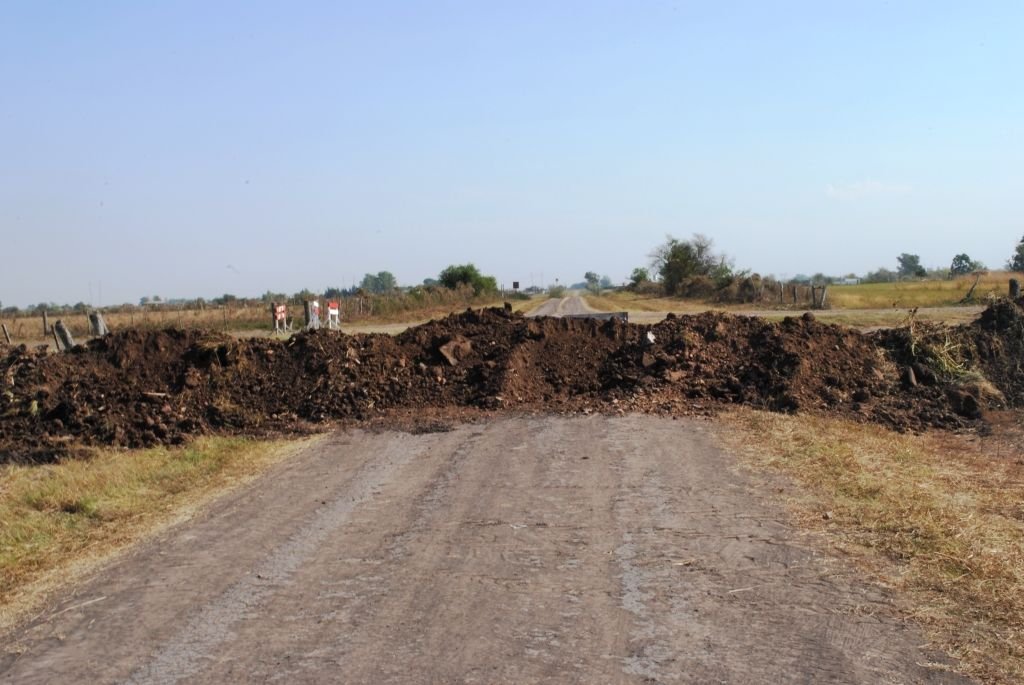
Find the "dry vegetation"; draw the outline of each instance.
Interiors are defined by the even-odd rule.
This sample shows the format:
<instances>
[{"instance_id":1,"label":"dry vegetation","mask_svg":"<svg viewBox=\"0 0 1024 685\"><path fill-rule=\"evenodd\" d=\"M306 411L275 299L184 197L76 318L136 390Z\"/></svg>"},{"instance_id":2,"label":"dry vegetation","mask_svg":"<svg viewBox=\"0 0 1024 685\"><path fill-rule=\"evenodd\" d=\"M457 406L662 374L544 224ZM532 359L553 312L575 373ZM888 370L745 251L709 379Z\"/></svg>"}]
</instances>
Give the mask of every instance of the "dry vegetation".
<instances>
[{"instance_id":1,"label":"dry vegetation","mask_svg":"<svg viewBox=\"0 0 1024 685\"><path fill-rule=\"evenodd\" d=\"M192 307L166 305L139 307L124 311L105 311L104 317L109 328L114 331L132 328L155 330L170 328L220 330L242 337L270 335L272 330L268 305L235 305L223 306L208 305L201 309ZM376 309L357 316L345 311L342 316L342 326L344 330L397 332L405 328L393 326L399 323L420 322L441 317L471 307L501 306L501 297L479 297L455 293L436 300L424 301L416 306L406 301L401 307L389 306L386 296L376 296ZM15 344L53 344L52 337L43 336L41 316L34 315L0 318L8 327ZM61 315L51 314L50 321L63 320L69 327L77 342L89 338L89 324L86 313L70 313ZM302 323L302 309L293 305L289 307L289 316L294 317L294 329L298 330ZM519 311L537 306L535 300L513 300L514 310Z\"/></svg>"},{"instance_id":2,"label":"dry vegetation","mask_svg":"<svg viewBox=\"0 0 1024 685\"><path fill-rule=\"evenodd\" d=\"M928 280L836 286L829 287L829 297L833 307L846 309L936 307L958 305L975 282L975 276L963 276L952 280ZM993 296L1006 296L1009 279L1015 277L1024 282L1024 274L992 271L982 276L973 294L974 301L980 303Z\"/></svg>"},{"instance_id":3,"label":"dry vegetation","mask_svg":"<svg viewBox=\"0 0 1024 685\"><path fill-rule=\"evenodd\" d=\"M960 323L973 319L981 307L994 296L1006 296L1009 279L1015 277L1024 282L1024 274L1008 272L990 272L982 276L973 295L973 307L957 307L974 284L975 276L965 276L950 280L927 280L828 287L829 309L818 313L823 320L858 327L894 326L906 322L907 310L914 308L933 308L918 313L918 320ZM594 309L605 311L625 310L639 315L635 319L646 321L649 315L668 313L693 313L710 309L763 315L770 319L779 319L790 314L789 308L780 308L770 304L731 304L711 303L700 300L655 296L625 290L604 292L599 295L588 293L583 296ZM806 302L795 309L807 308Z\"/></svg>"},{"instance_id":4,"label":"dry vegetation","mask_svg":"<svg viewBox=\"0 0 1024 685\"><path fill-rule=\"evenodd\" d=\"M625 290L618 291L605 291L598 295L587 293L583 295L588 304L596 310L605 311L616 311L621 310L643 312L663 312L685 313L705 311L710 307L706 304L698 301L664 297L654 297ZM714 309L727 309L717 305Z\"/></svg>"},{"instance_id":5,"label":"dry vegetation","mask_svg":"<svg viewBox=\"0 0 1024 685\"><path fill-rule=\"evenodd\" d=\"M959 659L968 673L987 682L1012 683L1024 681L1024 433L1017 416L1007 415L1000 438L971 439L944 433L900 436L882 427L829 418L737 411L727 421L739 429L730 439L757 466L782 471L800 487L788 499L802 523L825 534L825 539L884 584L898 590L903 610L922 625L934 644Z\"/></svg>"},{"instance_id":6,"label":"dry vegetation","mask_svg":"<svg viewBox=\"0 0 1024 685\"><path fill-rule=\"evenodd\" d=\"M242 438L205 437L184 448L157 448L134 451L98 450L87 460L70 460L46 466L3 466L0 470L0 608L0 626L8 625L39 600L42 594L66 580L73 569L87 567L134 542L167 522L180 518L228 488L247 481L292 454L308 441L258 441Z\"/></svg>"},{"instance_id":7,"label":"dry vegetation","mask_svg":"<svg viewBox=\"0 0 1024 685\"><path fill-rule=\"evenodd\" d=\"M641 323L652 323L661 320L668 311L678 314L689 314L712 310L744 315L756 315L771 321L779 321L794 314L794 310L752 309L750 305L731 305L709 304L691 300L646 296L627 291L609 291L597 296L588 293L584 297L590 306L601 311L630 311L630 321ZM816 312L816 316L822 321L858 328L893 327L908 324L908 309L887 307L876 309L847 309L837 308ZM982 306L948 306L919 310L914 318L918 321L931 321L952 324L966 323L975 319L982 310Z\"/></svg>"}]
</instances>

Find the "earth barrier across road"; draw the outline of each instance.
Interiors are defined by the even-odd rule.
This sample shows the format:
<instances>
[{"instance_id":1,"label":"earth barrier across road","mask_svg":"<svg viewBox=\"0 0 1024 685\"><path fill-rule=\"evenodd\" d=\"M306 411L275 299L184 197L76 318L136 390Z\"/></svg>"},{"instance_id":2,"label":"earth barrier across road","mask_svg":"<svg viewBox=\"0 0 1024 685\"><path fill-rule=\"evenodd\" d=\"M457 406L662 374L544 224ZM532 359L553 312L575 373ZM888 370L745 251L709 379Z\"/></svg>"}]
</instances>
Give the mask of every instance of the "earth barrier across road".
<instances>
[{"instance_id":1,"label":"earth barrier across road","mask_svg":"<svg viewBox=\"0 0 1024 685\"><path fill-rule=\"evenodd\" d=\"M167 531L59 597L44 614L3 640L0 683L227 683L231 682L344 683L782 683L967 683L944 669L916 630L897 619L884 593L859 581L848 568L815 552L812 539L795 532L767 493L778 485L756 481L717 445L712 422L630 416L503 418L425 434L353 431L331 434L253 484L218 501L197 518Z\"/></svg>"}]
</instances>

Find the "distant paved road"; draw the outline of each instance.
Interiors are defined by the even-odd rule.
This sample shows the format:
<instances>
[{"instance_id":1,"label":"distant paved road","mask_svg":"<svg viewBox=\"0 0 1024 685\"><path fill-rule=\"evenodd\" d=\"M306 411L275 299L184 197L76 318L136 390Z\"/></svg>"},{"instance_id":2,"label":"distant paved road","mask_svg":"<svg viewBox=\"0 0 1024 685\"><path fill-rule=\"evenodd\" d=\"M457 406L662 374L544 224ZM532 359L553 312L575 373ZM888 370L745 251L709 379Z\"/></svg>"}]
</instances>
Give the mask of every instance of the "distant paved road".
<instances>
[{"instance_id":1,"label":"distant paved road","mask_svg":"<svg viewBox=\"0 0 1024 685\"><path fill-rule=\"evenodd\" d=\"M965 683L936 668L919 632L893 617L885 596L834 562L826 563L767 501L770 489L733 468L735 461L715 445L713 424L645 416L513 417L427 434L351 432L336 434L216 504L196 520L168 531L56 601L27 627L0 639L0 683L239 683Z\"/></svg>"},{"instance_id":2,"label":"distant paved road","mask_svg":"<svg viewBox=\"0 0 1024 685\"><path fill-rule=\"evenodd\" d=\"M548 300L526 315L531 317L546 316L556 317L566 315L574 315L590 313L597 311L591 307L580 295L571 295L563 298L553 298Z\"/></svg>"}]
</instances>

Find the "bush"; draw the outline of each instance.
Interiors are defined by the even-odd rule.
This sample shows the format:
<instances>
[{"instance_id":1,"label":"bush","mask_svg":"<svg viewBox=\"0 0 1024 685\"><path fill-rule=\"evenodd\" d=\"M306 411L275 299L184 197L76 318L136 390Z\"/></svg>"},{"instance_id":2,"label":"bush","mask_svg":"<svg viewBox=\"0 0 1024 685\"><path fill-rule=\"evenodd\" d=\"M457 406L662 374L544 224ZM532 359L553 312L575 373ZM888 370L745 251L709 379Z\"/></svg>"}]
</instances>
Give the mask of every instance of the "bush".
<instances>
[{"instance_id":1,"label":"bush","mask_svg":"<svg viewBox=\"0 0 1024 685\"><path fill-rule=\"evenodd\" d=\"M685 297L700 298L706 298L715 295L718 288L714 279L708 275L698 275L683 280L677 287L677 292Z\"/></svg>"},{"instance_id":2,"label":"bush","mask_svg":"<svg viewBox=\"0 0 1024 685\"><path fill-rule=\"evenodd\" d=\"M665 295L665 290L661 282L647 281L643 281L631 286L631 289L638 294L654 297L661 297Z\"/></svg>"},{"instance_id":3,"label":"bush","mask_svg":"<svg viewBox=\"0 0 1024 685\"><path fill-rule=\"evenodd\" d=\"M441 272L438 279L441 285L453 290L461 286L470 286L477 296L485 293L493 293L497 291L497 283L495 277L482 275L477 267L471 263L461 265L450 265Z\"/></svg>"}]
</instances>

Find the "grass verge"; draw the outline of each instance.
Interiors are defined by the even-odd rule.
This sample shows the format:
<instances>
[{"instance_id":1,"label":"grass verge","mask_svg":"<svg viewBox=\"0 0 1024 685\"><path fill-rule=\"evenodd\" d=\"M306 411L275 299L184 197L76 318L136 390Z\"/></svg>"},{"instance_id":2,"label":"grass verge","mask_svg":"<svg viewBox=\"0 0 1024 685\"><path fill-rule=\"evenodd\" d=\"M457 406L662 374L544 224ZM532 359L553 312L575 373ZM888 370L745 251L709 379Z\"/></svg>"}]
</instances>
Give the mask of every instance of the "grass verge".
<instances>
[{"instance_id":1,"label":"grass verge","mask_svg":"<svg viewBox=\"0 0 1024 685\"><path fill-rule=\"evenodd\" d=\"M314 440L264 441L233 437L203 437L184 448L156 448L132 451L97 450L91 458L39 466L6 465L0 468L0 627L8 627L38 604L49 591L165 525L188 517L213 497L249 480Z\"/></svg>"},{"instance_id":2,"label":"grass verge","mask_svg":"<svg viewBox=\"0 0 1024 685\"><path fill-rule=\"evenodd\" d=\"M967 673L986 682L1024 682L1024 464L1019 447L946 434L897 435L881 427L830 418L781 415L745 410L732 413L726 420L738 430L725 437L756 466L781 471L801 487L787 498L800 523L825 534L825 539L884 584L896 590L907 613L922 625L933 644L960 660Z\"/></svg>"}]
</instances>

